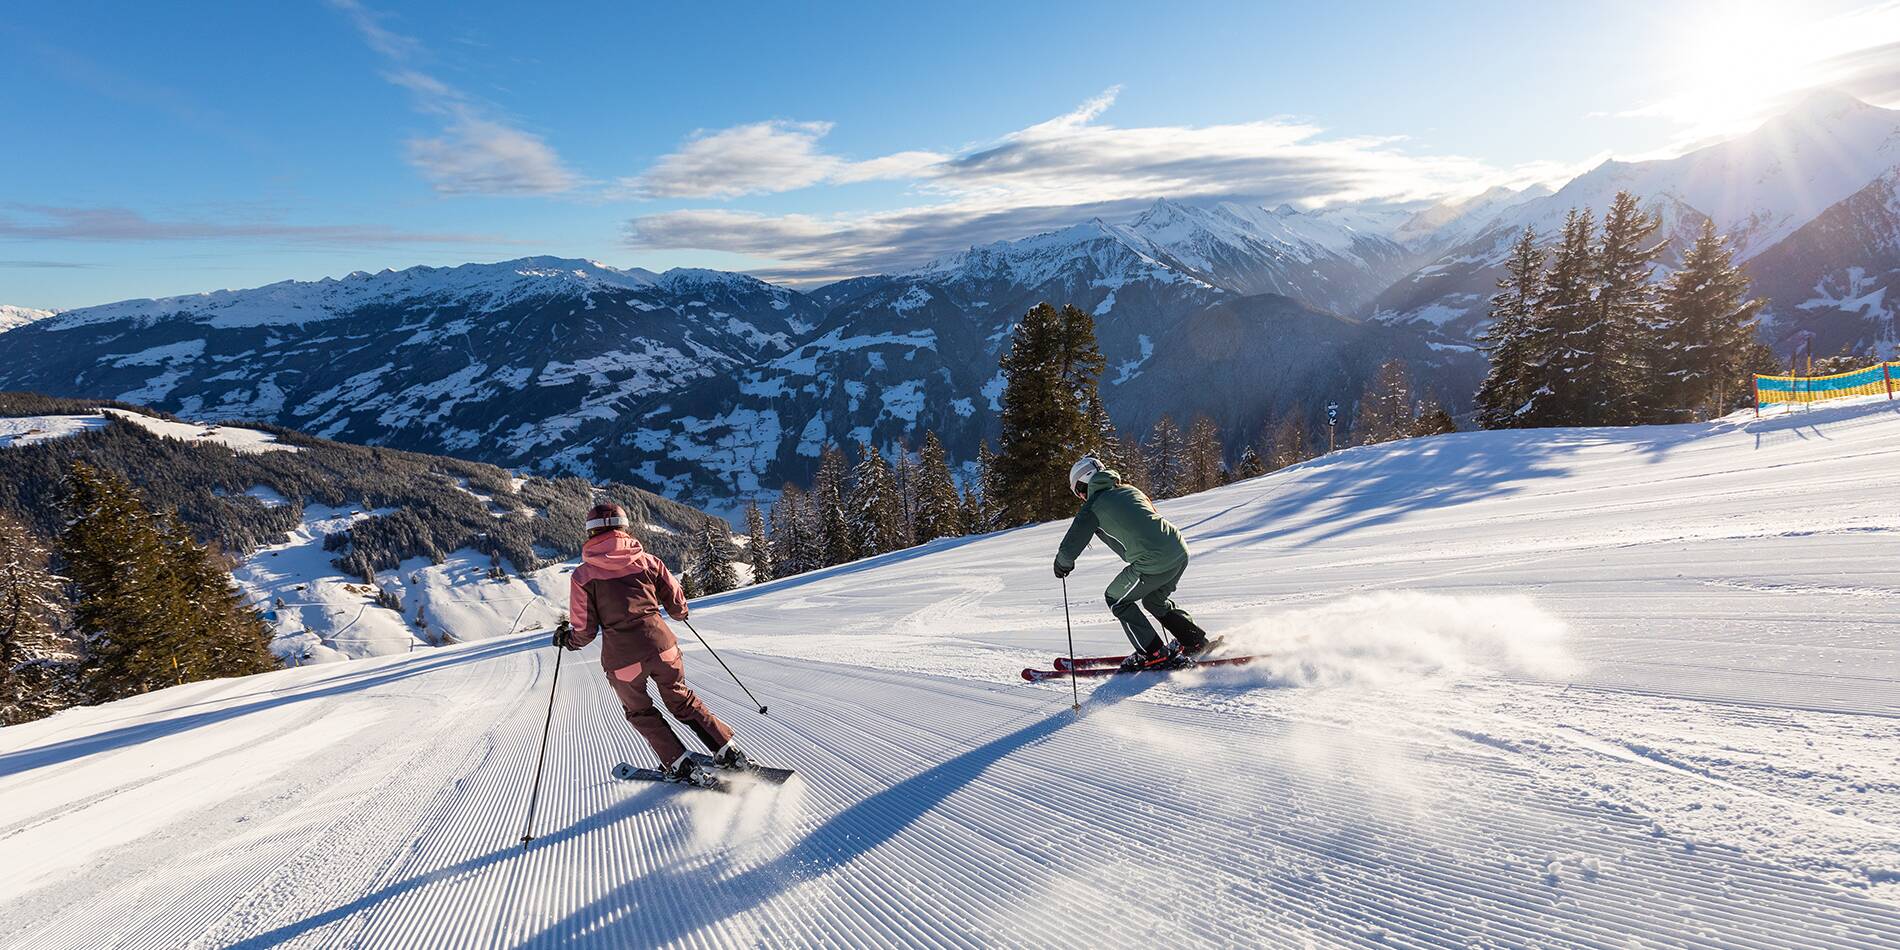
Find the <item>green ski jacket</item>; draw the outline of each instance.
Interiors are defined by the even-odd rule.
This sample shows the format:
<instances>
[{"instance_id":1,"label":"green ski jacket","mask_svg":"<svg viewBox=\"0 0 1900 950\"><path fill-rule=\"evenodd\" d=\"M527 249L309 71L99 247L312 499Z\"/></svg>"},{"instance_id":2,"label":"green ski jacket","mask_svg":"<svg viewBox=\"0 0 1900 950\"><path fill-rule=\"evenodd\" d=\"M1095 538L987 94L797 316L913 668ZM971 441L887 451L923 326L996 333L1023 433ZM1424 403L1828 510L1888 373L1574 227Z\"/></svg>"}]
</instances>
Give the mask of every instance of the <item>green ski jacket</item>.
<instances>
[{"instance_id":1,"label":"green ski jacket","mask_svg":"<svg viewBox=\"0 0 1900 950\"><path fill-rule=\"evenodd\" d=\"M1087 497L1061 542L1055 564L1065 573L1073 569L1076 560L1094 536L1098 536L1125 561L1144 574L1159 574L1179 567L1187 560L1189 552L1179 531L1159 515L1146 495L1136 488L1123 483L1116 472L1105 469L1096 473L1087 484Z\"/></svg>"}]
</instances>

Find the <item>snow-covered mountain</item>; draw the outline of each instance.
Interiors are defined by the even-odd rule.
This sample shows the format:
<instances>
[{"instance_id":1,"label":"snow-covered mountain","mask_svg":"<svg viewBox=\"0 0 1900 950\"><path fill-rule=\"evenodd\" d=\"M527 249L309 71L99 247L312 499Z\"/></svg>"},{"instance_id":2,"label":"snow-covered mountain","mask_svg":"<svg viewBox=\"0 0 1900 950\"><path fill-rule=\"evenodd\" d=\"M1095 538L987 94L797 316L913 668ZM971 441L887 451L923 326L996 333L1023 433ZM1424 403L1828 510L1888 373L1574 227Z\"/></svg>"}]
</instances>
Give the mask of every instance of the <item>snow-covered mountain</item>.
<instances>
[{"instance_id":1,"label":"snow-covered mountain","mask_svg":"<svg viewBox=\"0 0 1900 950\"><path fill-rule=\"evenodd\" d=\"M803 294L740 275L701 270L643 271L551 258L396 271L100 306L65 312L9 339L26 358L0 365L0 387L118 398L201 419L258 419L331 438L455 455L535 471L627 479L728 514L790 480L807 480L825 443L919 444L926 429L938 431L954 459L967 462L994 428L1001 383L996 364L1016 319L1041 301L1074 304L1096 316L1109 408L1127 426L1144 428L1161 414L1216 416L1236 443L1253 436L1271 413L1353 397L1379 359L1402 355L1454 405L1475 385L1478 360L1470 351L1433 349L1418 332L1335 317L1319 299L1349 305L1394 270L1407 251L1375 230L1404 223L1395 213L1266 211L1229 205L1204 210L1161 201L1128 226L1096 220L1031 237L974 247L908 273L854 279ZM1194 363L1213 357L1285 369L1192 385Z\"/></svg>"},{"instance_id":2,"label":"snow-covered mountain","mask_svg":"<svg viewBox=\"0 0 1900 950\"><path fill-rule=\"evenodd\" d=\"M505 465L589 472L590 430L646 400L784 353L823 317L808 297L743 275L683 269L660 274L550 257L499 263L394 271L71 310L8 335L10 349L21 356L0 367L0 387L119 398L198 418L249 418L291 426L325 437L468 456Z\"/></svg>"},{"instance_id":3,"label":"snow-covered mountain","mask_svg":"<svg viewBox=\"0 0 1900 950\"><path fill-rule=\"evenodd\" d=\"M1339 314L1357 314L1384 287L1408 270L1414 256L1390 236L1393 215L1378 216L1351 208L1302 213L1285 204L1271 210L1228 202L1204 209L1161 199L1124 229L1151 244L1158 259L1211 285L1241 295L1275 293Z\"/></svg>"},{"instance_id":4,"label":"snow-covered mountain","mask_svg":"<svg viewBox=\"0 0 1900 950\"><path fill-rule=\"evenodd\" d=\"M1092 313L1107 368L1102 381L1105 403L1120 426L1142 432L1164 412L1184 422L1201 413L1212 416L1235 444L1255 436L1268 419L1297 405L1316 415L1328 398L1351 399L1381 360L1399 355L1414 365L1426 387L1455 403L1475 387L1483 364L1468 348L1437 348L1414 329L1365 324L1277 294L1242 295L1236 269L1212 266L1213 258L1186 258L1182 250L1215 232L1197 223L1170 230L1160 221L1217 222L1234 210L1203 212L1164 202L1131 226L1096 221L1019 240L992 243L938 260L914 273L851 279L811 293L828 312L825 322L788 352L725 379L709 379L625 418L604 449L608 472L631 471L646 484L714 506L772 492L788 477L806 481L825 442L917 445L926 429L937 431L954 460L973 460L979 438L993 436L1002 381L996 365L1016 320L1042 300L1072 304ZM1343 227L1307 225L1310 235L1328 235L1348 249L1358 240ZM1250 247L1236 226L1224 248ZM1237 369L1227 375L1206 370L1230 360Z\"/></svg>"},{"instance_id":5,"label":"snow-covered mountain","mask_svg":"<svg viewBox=\"0 0 1900 950\"><path fill-rule=\"evenodd\" d=\"M1900 413L1878 401L1695 425L1464 433L1343 451L1272 475L1160 504L1195 551L1179 600L1206 626L1265 659L1220 670L1081 680L1079 716L1066 682L1026 685L1017 674L1069 650L1049 560L1064 524L959 539L694 601L691 619L770 712L767 717L689 636L683 645L690 683L758 761L799 770L791 784L720 793L613 782L613 763L652 764L598 668L597 645L564 660L541 628L567 591L560 574L514 586L423 577L431 617L466 610L466 644L180 686L0 730L0 945L47 950L103 947L940 947L1713 948L1867 950L1900 946L1900 647L1893 635ZM1070 579L1076 651L1104 655L1128 647L1097 597L1120 561L1096 544ZM533 843L520 842L537 773Z\"/></svg>"},{"instance_id":6,"label":"snow-covered mountain","mask_svg":"<svg viewBox=\"0 0 1900 950\"><path fill-rule=\"evenodd\" d=\"M1608 161L1573 180L1553 194L1509 206L1487 219L1470 239L1454 245L1381 292L1373 304L1378 320L1436 326L1452 338L1467 339L1481 324L1509 244L1526 225L1552 240L1570 207L1586 207L1600 215L1617 192L1627 190L1643 198L1646 209L1663 216L1663 234L1681 242L1693 237L1703 219L1712 219L1744 262L1766 252L1835 204L1851 196L1900 163L1900 111L1877 108L1838 92L1818 93L1745 135L1670 159L1639 162Z\"/></svg>"},{"instance_id":7,"label":"snow-covered mountain","mask_svg":"<svg viewBox=\"0 0 1900 950\"><path fill-rule=\"evenodd\" d=\"M57 311L45 310L7 305L0 305L0 332L5 332L55 315Z\"/></svg>"},{"instance_id":8,"label":"snow-covered mountain","mask_svg":"<svg viewBox=\"0 0 1900 950\"><path fill-rule=\"evenodd\" d=\"M1802 342L1811 352L1826 355L1849 349L1858 352L1873 351L1890 360L1900 349L1900 324L1894 315L1900 296L1900 167L1896 167L1831 207L1747 264L1755 293L1768 301L1764 331L1768 340L1786 353Z\"/></svg>"},{"instance_id":9,"label":"snow-covered mountain","mask_svg":"<svg viewBox=\"0 0 1900 950\"><path fill-rule=\"evenodd\" d=\"M1417 252L1437 251L1466 242L1488 227L1496 218L1511 208L1552 193L1549 188L1539 184L1518 189L1497 185L1477 195L1443 201L1415 213L1393 232L1393 237Z\"/></svg>"}]
</instances>

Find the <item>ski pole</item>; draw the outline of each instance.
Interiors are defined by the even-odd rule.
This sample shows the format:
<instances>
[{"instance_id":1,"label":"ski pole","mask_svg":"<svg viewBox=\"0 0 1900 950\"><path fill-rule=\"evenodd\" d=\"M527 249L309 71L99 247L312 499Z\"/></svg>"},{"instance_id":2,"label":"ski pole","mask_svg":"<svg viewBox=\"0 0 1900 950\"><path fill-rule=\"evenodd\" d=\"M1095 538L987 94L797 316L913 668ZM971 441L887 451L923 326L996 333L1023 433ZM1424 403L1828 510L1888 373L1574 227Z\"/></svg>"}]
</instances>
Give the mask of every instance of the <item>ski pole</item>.
<instances>
[{"instance_id":1,"label":"ski pole","mask_svg":"<svg viewBox=\"0 0 1900 950\"><path fill-rule=\"evenodd\" d=\"M758 706L757 710L762 716L768 713L767 707L756 699L738 676L697 631L687 619L681 617L681 622L685 623L689 629L699 641L734 680L753 703Z\"/></svg>"},{"instance_id":2,"label":"ski pole","mask_svg":"<svg viewBox=\"0 0 1900 950\"><path fill-rule=\"evenodd\" d=\"M1079 711L1079 691L1076 681L1075 649L1073 643L1073 633L1065 576L1061 580L1063 595L1065 622L1065 626L1068 636L1069 658L1069 670L1071 674L1072 696L1072 711Z\"/></svg>"},{"instance_id":3,"label":"ski pole","mask_svg":"<svg viewBox=\"0 0 1900 950\"><path fill-rule=\"evenodd\" d=\"M551 723L562 660L561 654L564 648L556 644L556 658L550 691L550 699L534 777L524 833L521 841L524 846L533 839L532 831L545 757L548 736L551 728Z\"/></svg>"}]
</instances>

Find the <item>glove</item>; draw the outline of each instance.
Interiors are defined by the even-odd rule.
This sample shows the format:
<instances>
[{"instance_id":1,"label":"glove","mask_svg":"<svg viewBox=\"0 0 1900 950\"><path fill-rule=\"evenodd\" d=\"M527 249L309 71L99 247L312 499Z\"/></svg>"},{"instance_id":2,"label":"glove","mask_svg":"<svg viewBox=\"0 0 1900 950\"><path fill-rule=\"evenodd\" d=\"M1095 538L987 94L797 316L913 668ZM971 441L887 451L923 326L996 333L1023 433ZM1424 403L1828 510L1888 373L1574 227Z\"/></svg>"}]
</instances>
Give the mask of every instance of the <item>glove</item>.
<instances>
[{"instance_id":1,"label":"glove","mask_svg":"<svg viewBox=\"0 0 1900 950\"><path fill-rule=\"evenodd\" d=\"M572 626L564 619L557 624L554 631L552 641L553 645L566 649L573 649L570 645L570 637L572 633Z\"/></svg>"},{"instance_id":2,"label":"glove","mask_svg":"<svg viewBox=\"0 0 1900 950\"><path fill-rule=\"evenodd\" d=\"M1058 560L1054 565L1054 574L1059 579L1065 578L1075 569L1073 564L1066 566Z\"/></svg>"}]
</instances>

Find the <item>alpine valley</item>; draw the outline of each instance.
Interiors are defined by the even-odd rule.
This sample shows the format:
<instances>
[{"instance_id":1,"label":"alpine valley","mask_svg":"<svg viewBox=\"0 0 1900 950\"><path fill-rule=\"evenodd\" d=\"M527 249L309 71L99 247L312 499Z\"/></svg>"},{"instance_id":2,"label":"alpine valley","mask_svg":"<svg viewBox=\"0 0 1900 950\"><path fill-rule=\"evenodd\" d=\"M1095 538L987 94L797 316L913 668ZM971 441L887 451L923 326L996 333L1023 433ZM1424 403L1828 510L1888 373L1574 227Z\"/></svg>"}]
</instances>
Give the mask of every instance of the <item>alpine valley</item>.
<instances>
[{"instance_id":1,"label":"alpine valley","mask_svg":"<svg viewBox=\"0 0 1900 950\"><path fill-rule=\"evenodd\" d=\"M1667 160L1605 163L1556 189L1498 189L1428 207L1373 205L1304 210L1158 200L1131 221L1089 220L1061 230L976 247L903 273L860 277L802 291L735 273L687 269L659 273L546 257L443 268L426 267L81 308L53 314L0 307L0 388L143 403L188 419L261 421L339 440L457 456L526 471L625 480L726 515L811 473L826 442L917 446L927 428L940 434L953 461L970 464L980 439L994 437L1001 384L996 362L1016 319L1040 301L1090 310L1108 366L1101 383L1108 408L1122 430L1143 431L1162 415L1212 417L1234 447L1289 411L1318 422L1327 401L1349 406L1383 360L1405 359L1424 393L1462 412L1485 371L1476 343L1508 244L1527 225L1548 240L1569 207L1603 208L1619 189L1640 194L1679 252L1706 218L1727 234L1768 307L1760 331L1778 349L1895 351L1895 319L1885 293L1900 275L1900 112L1822 93L1746 135Z\"/></svg>"}]
</instances>

